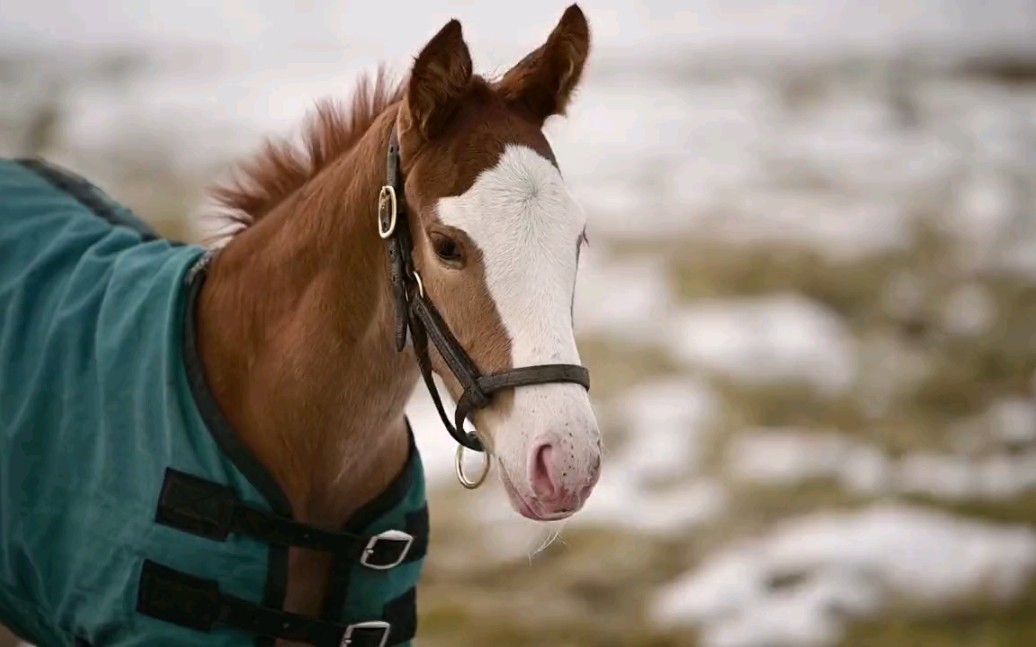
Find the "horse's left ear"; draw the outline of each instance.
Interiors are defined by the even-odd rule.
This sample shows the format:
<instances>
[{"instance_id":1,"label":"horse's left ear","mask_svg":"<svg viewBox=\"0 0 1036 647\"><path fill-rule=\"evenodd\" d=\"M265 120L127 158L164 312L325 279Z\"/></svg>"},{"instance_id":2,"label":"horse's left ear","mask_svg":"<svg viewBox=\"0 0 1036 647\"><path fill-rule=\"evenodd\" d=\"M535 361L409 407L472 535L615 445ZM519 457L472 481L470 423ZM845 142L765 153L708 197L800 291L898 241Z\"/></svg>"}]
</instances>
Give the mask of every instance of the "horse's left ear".
<instances>
[{"instance_id":1,"label":"horse's left ear","mask_svg":"<svg viewBox=\"0 0 1036 647\"><path fill-rule=\"evenodd\" d=\"M496 85L498 92L512 105L527 112L541 125L549 116L563 114L573 92L580 80L590 47L590 35L587 20L578 5L573 4L566 10L544 45L533 51L506 73Z\"/></svg>"}]
</instances>

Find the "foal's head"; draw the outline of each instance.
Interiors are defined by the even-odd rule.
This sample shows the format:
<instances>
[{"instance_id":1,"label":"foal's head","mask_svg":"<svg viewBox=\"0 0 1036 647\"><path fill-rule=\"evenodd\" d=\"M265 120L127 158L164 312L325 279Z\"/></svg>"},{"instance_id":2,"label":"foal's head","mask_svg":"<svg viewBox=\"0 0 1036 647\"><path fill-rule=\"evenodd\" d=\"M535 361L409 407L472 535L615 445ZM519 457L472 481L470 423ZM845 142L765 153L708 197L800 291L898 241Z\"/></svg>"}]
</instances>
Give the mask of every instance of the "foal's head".
<instances>
[{"instance_id":1,"label":"foal's head","mask_svg":"<svg viewBox=\"0 0 1036 647\"><path fill-rule=\"evenodd\" d=\"M452 20L423 48L412 66L396 121L414 241L414 258L429 298L437 304L452 331L484 374L536 364L581 363L573 334L573 301L580 247L585 243L585 216L568 191L542 127L546 119L563 112L581 76L589 48L589 29L582 12L574 5L567 10L547 41L493 83L473 74L471 58L458 22ZM577 384L554 383L498 392L491 406L472 416L483 440L497 458L511 503L523 515L536 519L559 519L579 510L598 478L601 452L599 430L585 389ZM456 399L461 388L436 352L432 364Z\"/></svg>"}]
</instances>

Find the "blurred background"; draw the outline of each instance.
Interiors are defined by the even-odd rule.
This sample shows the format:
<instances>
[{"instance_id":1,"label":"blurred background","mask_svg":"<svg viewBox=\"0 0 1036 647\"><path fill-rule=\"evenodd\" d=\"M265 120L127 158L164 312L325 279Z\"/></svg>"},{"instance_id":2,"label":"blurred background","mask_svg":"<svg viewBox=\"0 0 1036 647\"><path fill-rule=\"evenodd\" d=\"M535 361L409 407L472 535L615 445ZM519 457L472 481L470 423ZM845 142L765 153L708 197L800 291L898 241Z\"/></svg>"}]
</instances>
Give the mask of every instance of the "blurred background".
<instances>
[{"instance_id":1,"label":"blurred background","mask_svg":"<svg viewBox=\"0 0 1036 647\"><path fill-rule=\"evenodd\" d=\"M546 533L511 512L497 483L470 494L452 481L452 444L421 391L410 408L432 487L433 542L420 596L420 646L822 647L838 645L1013 647L1036 641L1036 142L1036 4L1031 0L723 0L583 0L596 43L584 85L567 119L552 120L547 129L571 188L589 212L591 245L582 262L575 320L607 449L601 483L586 506L545 549ZM563 1L471 2L230 1L7 0L0 15L0 155L43 155L88 177L169 235L201 241L211 207L204 189L268 136L290 135L316 99L348 97L358 74L386 61L399 75L428 38L451 16L461 19L479 71L500 73L543 41L567 4Z\"/></svg>"}]
</instances>

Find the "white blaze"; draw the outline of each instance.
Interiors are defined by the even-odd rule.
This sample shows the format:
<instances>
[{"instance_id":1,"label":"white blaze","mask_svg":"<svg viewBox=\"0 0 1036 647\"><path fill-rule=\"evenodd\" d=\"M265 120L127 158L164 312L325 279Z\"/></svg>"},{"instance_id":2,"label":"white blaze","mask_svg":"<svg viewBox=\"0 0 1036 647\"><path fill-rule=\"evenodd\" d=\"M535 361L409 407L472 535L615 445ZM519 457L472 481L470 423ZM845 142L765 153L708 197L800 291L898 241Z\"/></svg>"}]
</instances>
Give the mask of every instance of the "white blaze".
<instances>
[{"instance_id":1,"label":"white blaze","mask_svg":"<svg viewBox=\"0 0 1036 647\"><path fill-rule=\"evenodd\" d=\"M460 196L442 198L437 205L440 221L465 232L482 252L487 286L511 341L513 367L552 363L581 363L574 338L571 308L576 278L578 240L585 227L585 215L569 193L556 166L528 147L509 144L496 165L480 174L471 188ZM495 451L517 487L527 486L520 470L525 468L531 443L551 439L571 460L565 467L574 483L589 472L591 460L595 459L600 435L585 391L580 385L559 383L516 388L512 415L495 423Z\"/></svg>"}]
</instances>

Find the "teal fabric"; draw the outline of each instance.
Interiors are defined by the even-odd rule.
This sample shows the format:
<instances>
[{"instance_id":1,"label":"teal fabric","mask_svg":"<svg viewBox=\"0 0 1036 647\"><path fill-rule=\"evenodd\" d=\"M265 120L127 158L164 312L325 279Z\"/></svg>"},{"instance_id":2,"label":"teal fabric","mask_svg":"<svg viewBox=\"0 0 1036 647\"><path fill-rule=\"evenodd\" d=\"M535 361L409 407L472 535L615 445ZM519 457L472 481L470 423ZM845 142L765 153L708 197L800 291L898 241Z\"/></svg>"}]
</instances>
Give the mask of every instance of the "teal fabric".
<instances>
[{"instance_id":1,"label":"teal fabric","mask_svg":"<svg viewBox=\"0 0 1036 647\"><path fill-rule=\"evenodd\" d=\"M163 472L168 467L231 486L243 501L273 511L277 506L217 444L190 388L183 355L183 326L188 296L184 281L205 250L160 239L128 211L90 187L88 196L74 196L23 165L0 159L0 621L41 647L70 646L78 640L93 646L209 645L226 647L258 644L254 635L223 627L203 634L135 612L141 564L146 558L183 572L217 580L223 593L257 603L279 606L277 586L270 590L270 576L283 582L287 562L266 543L236 535L221 543L154 523ZM350 570L347 606L334 620L358 621L381 615L382 605L416 586L423 565L420 561L379 572L356 566ZM403 500L364 527L368 534L401 527L403 515L425 506L423 471L415 448L408 463L413 483ZM83 202L105 205L109 218L100 217Z\"/></svg>"}]
</instances>

